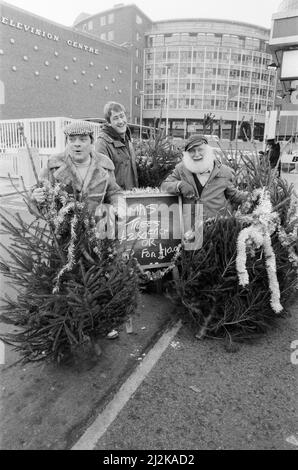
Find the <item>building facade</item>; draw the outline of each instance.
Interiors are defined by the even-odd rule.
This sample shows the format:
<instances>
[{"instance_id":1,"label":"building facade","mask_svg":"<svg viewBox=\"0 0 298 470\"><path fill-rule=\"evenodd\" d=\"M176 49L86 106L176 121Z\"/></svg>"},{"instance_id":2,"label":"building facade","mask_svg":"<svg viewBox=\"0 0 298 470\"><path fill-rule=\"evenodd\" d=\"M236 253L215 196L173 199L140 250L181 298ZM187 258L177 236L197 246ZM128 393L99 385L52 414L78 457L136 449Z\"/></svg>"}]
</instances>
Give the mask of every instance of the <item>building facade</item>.
<instances>
[{"instance_id":1,"label":"building facade","mask_svg":"<svg viewBox=\"0 0 298 470\"><path fill-rule=\"evenodd\" d=\"M152 22L134 5L125 6L121 4L111 9L92 16L81 14L74 26L83 31L91 31L100 38L117 42L132 44L132 75L131 114L138 123L138 110L145 125L152 126L160 119L171 135L185 137L192 132L203 131L207 133L214 132L224 138L235 138L236 134L242 137L251 137L252 128L255 138L262 138L264 130L265 113L273 108L276 88L276 74L274 70L268 70L267 66L273 60L268 45L270 30L241 22L205 19L177 20Z\"/></svg>"},{"instance_id":2,"label":"building facade","mask_svg":"<svg viewBox=\"0 0 298 470\"><path fill-rule=\"evenodd\" d=\"M173 136L185 137L194 132L214 133L223 138L232 139L236 137L262 139L264 131L265 113L274 108L277 72L266 67L272 62L272 56L268 48L269 29L234 21L202 19L177 20L153 22L135 5L117 5L113 8L94 15L80 13L72 28L62 26L2 2L0 28L2 43L0 51L1 70L0 89L1 119L12 119L48 116L68 116L74 118L103 118L103 106L108 100L120 101L126 108L129 120L133 124L155 125L159 120Z\"/></svg>"},{"instance_id":3,"label":"building facade","mask_svg":"<svg viewBox=\"0 0 298 470\"><path fill-rule=\"evenodd\" d=\"M145 33L151 29L152 22L136 5L129 5L125 6L120 3L113 8L94 15L81 14L74 23L75 30L86 31L102 40L121 45L129 51L130 57L128 63L130 74L129 105L126 109L131 123L136 124L140 123L141 94L140 93L143 89L143 69L145 42Z\"/></svg>"},{"instance_id":4,"label":"building facade","mask_svg":"<svg viewBox=\"0 0 298 470\"><path fill-rule=\"evenodd\" d=\"M0 108L2 120L59 116L66 116L72 118L82 118L103 117L103 107L106 102L112 100L121 101L129 109L130 79L131 75L130 62L130 52L124 47L104 41L86 32L81 32L54 23L5 3L1 3L0 8L0 66L1 70L0 85Z\"/></svg>"},{"instance_id":5,"label":"building facade","mask_svg":"<svg viewBox=\"0 0 298 470\"><path fill-rule=\"evenodd\" d=\"M233 139L237 134L245 138L243 129L250 139L252 126L255 138L261 138L263 134L265 112L273 108L276 83L276 72L266 68L273 59L268 50L269 30L257 26L231 21L203 19L163 21L154 24L151 31L146 34L146 42L144 70L144 113L145 123L150 125L158 117L161 108L171 134L183 137L193 131L208 133L212 130L223 138ZM206 114L211 114L211 126L206 125Z\"/></svg>"},{"instance_id":6,"label":"building facade","mask_svg":"<svg viewBox=\"0 0 298 470\"><path fill-rule=\"evenodd\" d=\"M276 119L273 115L275 122L273 126L274 133L278 140L290 140L295 141L298 145L298 0L283 0L280 5L277 12L272 17L272 25L269 44L274 60L278 78L280 80L276 100Z\"/></svg>"}]
</instances>

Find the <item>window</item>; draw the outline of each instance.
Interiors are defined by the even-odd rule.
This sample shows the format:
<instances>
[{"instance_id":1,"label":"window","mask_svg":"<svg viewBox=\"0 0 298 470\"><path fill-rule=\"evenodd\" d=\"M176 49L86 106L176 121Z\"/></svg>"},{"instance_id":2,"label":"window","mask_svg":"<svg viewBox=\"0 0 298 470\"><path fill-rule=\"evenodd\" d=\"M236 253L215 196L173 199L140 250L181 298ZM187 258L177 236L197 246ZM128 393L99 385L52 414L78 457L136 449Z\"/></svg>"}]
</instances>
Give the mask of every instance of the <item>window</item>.
<instances>
[{"instance_id":1,"label":"window","mask_svg":"<svg viewBox=\"0 0 298 470\"><path fill-rule=\"evenodd\" d=\"M195 90L195 83L189 84L191 83L187 83L187 85L186 89L188 90L193 89L191 90Z\"/></svg>"},{"instance_id":2,"label":"window","mask_svg":"<svg viewBox=\"0 0 298 470\"><path fill-rule=\"evenodd\" d=\"M108 24L113 24L114 22L114 13L112 13L108 15Z\"/></svg>"},{"instance_id":3,"label":"window","mask_svg":"<svg viewBox=\"0 0 298 470\"><path fill-rule=\"evenodd\" d=\"M135 68L135 73L138 74L139 72L139 65L136 65Z\"/></svg>"},{"instance_id":4,"label":"window","mask_svg":"<svg viewBox=\"0 0 298 470\"><path fill-rule=\"evenodd\" d=\"M142 24L143 22L142 18L138 15L136 15L136 23L138 24Z\"/></svg>"},{"instance_id":5,"label":"window","mask_svg":"<svg viewBox=\"0 0 298 470\"><path fill-rule=\"evenodd\" d=\"M188 74L195 74L196 72L196 67L191 67L193 68L189 67L188 68Z\"/></svg>"},{"instance_id":6,"label":"window","mask_svg":"<svg viewBox=\"0 0 298 470\"><path fill-rule=\"evenodd\" d=\"M87 29L87 24L85 24L87 23L83 24L82 29L84 31L88 30Z\"/></svg>"},{"instance_id":7,"label":"window","mask_svg":"<svg viewBox=\"0 0 298 470\"><path fill-rule=\"evenodd\" d=\"M147 37L147 47L152 47L153 45L153 37L149 37L148 39Z\"/></svg>"},{"instance_id":8,"label":"window","mask_svg":"<svg viewBox=\"0 0 298 470\"><path fill-rule=\"evenodd\" d=\"M136 32L136 40L139 41L140 41L141 37L140 33L138 32Z\"/></svg>"},{"instance_id":9,"label":"window","mask_svg":"<svg viewBox=\"0 0 298 470\"><path fill-rule=\"evenodd\" d=\"M139 105L140 103L140 98L139 97L135 97L135 105Z\"/></svg>"},{"instance_id":10,"label":"window","mask_svg":"<svg viewBox=\"0 0 298 470\"><path fill-rule=\"evenodd\" d=\"M114 40L114 31L109 31L108 34L108 40L110 41Z\"/></svg>"},{"instance_id":11,"label":"window","mask_svg":"<svg viewBox=\"0 0 298 470\"><path fill-rule=\"evenodd\" d=\"M139 88L139 82L137 81L135 81L135 89L138 90Z\"/></svg>"},{"instance_id":12,"label":"window","mask_svg":"<svg viewBox=\"0 0 298 470\"><path fill-rule=\"evenodd\" d=\"M104 16L102 17L100 17L100 24L101 26L105 26L106 24L106 17Z\"/></svg>"},{"instance_id":13,"label":"window","mask_svg":"<svg viewBox=\"0 0 298 470\"><path fill-rule=\"evenodd\" d=\"M100 39L105 40L106 40L106 33L101 33L100 38Z\"/></svg>"},{"instance_id":14,"label":"window","mask_svg":"<svg viewBox=\"0 0 298 470\"><path fill-rule=\"evenodd\" d=\"M88 30L92 30L93 28L93 21L92 20L88 22Z\"/></svg>"}]
</instances>

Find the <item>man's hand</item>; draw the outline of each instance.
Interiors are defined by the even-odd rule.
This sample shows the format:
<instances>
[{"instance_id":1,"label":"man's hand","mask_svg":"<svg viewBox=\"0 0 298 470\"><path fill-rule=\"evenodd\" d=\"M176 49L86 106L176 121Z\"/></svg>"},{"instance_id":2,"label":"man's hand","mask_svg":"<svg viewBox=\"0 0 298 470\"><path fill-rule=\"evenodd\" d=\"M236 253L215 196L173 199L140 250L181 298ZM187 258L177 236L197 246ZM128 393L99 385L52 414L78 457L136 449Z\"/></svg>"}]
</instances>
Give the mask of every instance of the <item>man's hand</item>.
<instances>
[{"instance_id":1,"label":"man's hand","mask_svg":"<svg viewBox=\"0 0 298 470\"><path fill-rule=\"evenodd\" d=\"M193 198L195 195L193 187L190 184L185 181L180 181L178 185L178 189L181 194L185 197L188 198Z\"/></svg>"},{"instance_id":2,"label":"man's hand","mask_svg":"<svg viewBox=\"0 0 298 470\"><path fill-rule=\"evenodd\" d=\"M42 188L37 188L33 190L31 198L32 197L38 203L40 204L44 202L45 200L45 190Z\"/></svg>"}]
</instances>

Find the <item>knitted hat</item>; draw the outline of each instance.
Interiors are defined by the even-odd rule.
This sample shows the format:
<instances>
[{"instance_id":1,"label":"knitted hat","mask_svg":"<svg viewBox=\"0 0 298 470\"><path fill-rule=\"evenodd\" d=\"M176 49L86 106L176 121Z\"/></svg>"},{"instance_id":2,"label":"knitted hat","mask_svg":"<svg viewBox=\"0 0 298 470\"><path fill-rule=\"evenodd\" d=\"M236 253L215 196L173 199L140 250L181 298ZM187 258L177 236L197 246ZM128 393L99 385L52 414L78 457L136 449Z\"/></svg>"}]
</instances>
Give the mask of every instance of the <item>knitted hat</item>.
<instances>
[{"instance_id":1,"label":"knitted hat","mask_svg":"<svg viewBox=\"0 0 298 470\"><path fill-rule=\"evenodd\" d=\"M202 144L208 144L208 142L207 138L203 135L197 134L193 134L195 135L190 136L188 140L186 141L185 146L185 151L187 151L196 146L198 146Z\"/></svg>"},{"instance_id":2,"label":"knitted hat","mask_svg":"<svg viewBox=\"0 0 298 470\"><path fill-rule=\"evenodd\" d=\"M93 139L93 134L94 132L92 127L90 123L89 122L76 120L69 124L64 128L64 133L66 136L75 135L90 135Z\"/></svg>"}]
</instances>

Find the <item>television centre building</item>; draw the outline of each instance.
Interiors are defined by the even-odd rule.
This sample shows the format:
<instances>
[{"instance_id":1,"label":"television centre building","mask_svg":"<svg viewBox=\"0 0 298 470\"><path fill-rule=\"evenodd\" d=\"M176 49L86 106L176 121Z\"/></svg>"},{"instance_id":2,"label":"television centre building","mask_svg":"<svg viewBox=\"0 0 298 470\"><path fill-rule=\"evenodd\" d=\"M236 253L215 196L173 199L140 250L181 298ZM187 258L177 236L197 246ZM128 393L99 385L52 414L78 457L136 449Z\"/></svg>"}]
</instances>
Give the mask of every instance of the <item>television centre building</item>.
<instances>
[{"instance_id":1,"label":"television centre building","mask_svg":"<svg viewBox=\"0 0 298 470\"><path fill-rule=\"evenodd\" d=\"M0 96L1 120L65 116L74 119L102 119L104 103L111 100L120 102L125 106L130 124L154 126L160 119L171 135L184 138L195 132L213 133L224 139L263 139L266 114L276 108L277 70L271 67L274 57L269 47L270 29L237 21L206 19L181 19L152 22L137 6L119 4L108 10L92 15L81 13L71 27L60 25L1 1L0 31L1 37L0 59L1 63Z\"/></svg>"}]
</instances>

